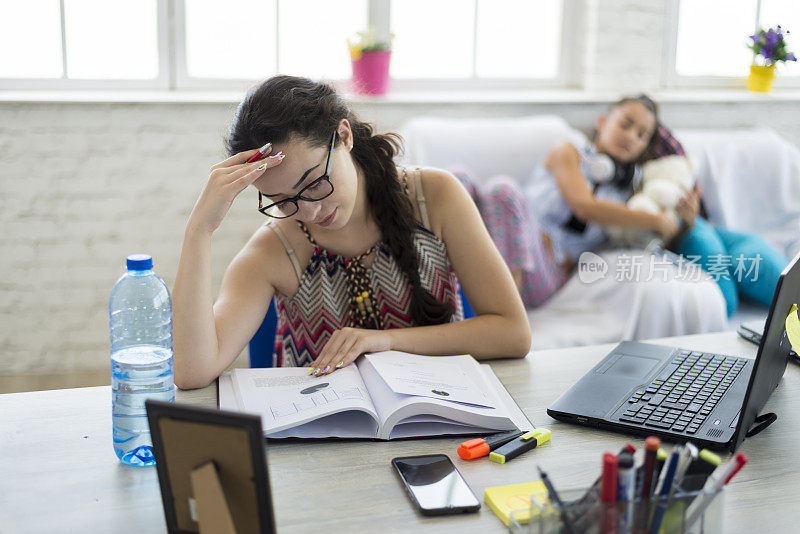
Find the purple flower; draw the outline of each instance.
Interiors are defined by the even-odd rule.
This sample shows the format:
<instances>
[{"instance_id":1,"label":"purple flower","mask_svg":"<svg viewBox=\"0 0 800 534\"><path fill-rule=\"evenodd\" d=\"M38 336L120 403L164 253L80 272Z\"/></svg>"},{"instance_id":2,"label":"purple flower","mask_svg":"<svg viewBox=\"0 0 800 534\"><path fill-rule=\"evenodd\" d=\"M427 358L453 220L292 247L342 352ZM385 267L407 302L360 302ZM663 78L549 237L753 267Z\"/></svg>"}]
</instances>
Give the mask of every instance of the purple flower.
<instances>
[{"instance_id":1,"label":"purple flower","mask_svg":"<svg viewBox=\"0 0 800 534\"><path fill-rule=\"evenodd\" d=\"M775 33L774 30L771 29L765 34L764 39L768 47L773 47L778 44L779 39L778 34Z\"/></svg>"},{"instance_id":2,"label":"purple flower","mask_svg":"<svg viewBox=\"0 0 800 534\"><path fill-rule=\"evenodd\" d=\"M753 45L748 45L756 54L764 57L764 65L770 65L780 61L797 61L797 57L786 49L786 43L784 39L783 30L782 26L777 26L777 28L761 29L749 37L753 41ZM786 35L790 32L785 31Z\"/></svg>"}]
</instances>

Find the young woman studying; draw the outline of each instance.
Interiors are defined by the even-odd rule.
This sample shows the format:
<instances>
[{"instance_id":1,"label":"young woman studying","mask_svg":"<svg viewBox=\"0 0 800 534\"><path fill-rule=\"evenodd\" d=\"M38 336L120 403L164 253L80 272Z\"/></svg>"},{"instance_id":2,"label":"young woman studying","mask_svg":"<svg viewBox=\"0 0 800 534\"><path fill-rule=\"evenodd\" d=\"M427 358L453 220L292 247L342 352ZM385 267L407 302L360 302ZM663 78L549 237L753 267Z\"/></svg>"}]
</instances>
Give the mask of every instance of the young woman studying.
<instances>
[{"instance_id":1,"label":"young woman studying","mask_svg":"<svg viewBox=\"0 0 800 534\"><path fill-rule=\"evenodd\" d=\"M491 240L469 195L452 175L442 170L397 168L393 160L399 149L399 138L391 134L374 134L371 125L360 121L331 86L302 78L276 75L252 90L239 106L227 141L229 158L213 166L207 182L189 217L173 292L175 381L180 388L204 387L229 366L259 328L271 299L275 297L279 317L275 354L276 366L308 366L310 374L321 376L353 362L360 354L392 349L426 355L470 354L479 359L525 356L531 343L528 319L510 273ZM213 232L221 223L234 199L252 184L258 191L258 211L268 218L227 267L217 300L213 305L210 252ZM462 322L459 283L477 315ZM269 141L266 158L247 163Z\"/></svg>"}]
</instances>

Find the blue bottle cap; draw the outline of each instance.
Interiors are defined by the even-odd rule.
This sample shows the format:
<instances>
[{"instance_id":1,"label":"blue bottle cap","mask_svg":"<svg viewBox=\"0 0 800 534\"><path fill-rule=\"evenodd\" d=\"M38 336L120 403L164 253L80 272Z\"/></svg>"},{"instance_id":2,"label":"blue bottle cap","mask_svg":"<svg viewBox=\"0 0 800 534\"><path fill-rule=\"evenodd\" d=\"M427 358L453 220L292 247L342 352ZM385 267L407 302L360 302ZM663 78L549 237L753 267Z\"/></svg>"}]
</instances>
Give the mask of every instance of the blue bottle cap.
<instances>
[{"instance_id":1,"label":"blue bottle cap","mask_svg":"<svg viewBox=\"0 0 800 534\"><path fill-rule=\"evenodd\" d=\"M140 271L143 270L151 270L153 266L152 256L145 254L134 254L128 256L126 261L128 270Z\"/></svg>"}]
</instances>

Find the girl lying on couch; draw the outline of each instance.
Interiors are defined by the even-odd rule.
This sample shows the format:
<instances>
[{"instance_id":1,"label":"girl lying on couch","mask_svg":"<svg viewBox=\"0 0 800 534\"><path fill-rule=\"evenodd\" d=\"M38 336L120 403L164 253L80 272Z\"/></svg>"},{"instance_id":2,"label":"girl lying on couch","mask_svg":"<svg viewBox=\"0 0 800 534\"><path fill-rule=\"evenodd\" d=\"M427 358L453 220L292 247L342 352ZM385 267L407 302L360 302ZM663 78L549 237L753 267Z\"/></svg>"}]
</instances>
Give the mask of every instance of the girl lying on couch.
<instances>
[{"instance_id":1,"label":"girl lying on couch","mask_svg":"<svg viewBox=\"0 0 800 534\"><path fill-rule=\"evenodd\" d=\"M607 226L625 226L652 230L661 235L668 247L686 258L697 258L697 264L708 272L712 272L725 300L727 316L732 316L738 305L738 292L768 307L780 273L787 263L786 259L758 236L713 227L703 218L698 216L700 189L688 191L677 207L679 222L664 213L655 214L629 209L624 203L638 187L641 177L640 163L670 154L684 154L681 144L659 123L656 103L643 94L635 98L625 98L613 104L607 113L599 118L593 142L581 147L563 144L552 151L527 190L528 198L554 245L554 254L557 261L570 261L586 250L596 250L609 244ZM758 272L745 277L736 272L736 257L750 259L758 258ZM610 156L614 164L613 178L603 180L603 168L597 168L598 154Z\"/></svg>"},{"instance_id":2,"label":"girl lying on couch","mask_svg":"<svg viewBox=\"0 0 800 534\"><path fill-rule=\"evenodd\" d=\"M699 258L696 264L710 271L711 262L723 255L729 258L760 258L758 277L737 276L733 262L722 272L717 264L714 279L721 290L728 317L734 312L738 303L737 291L768 306L778 277L787 260L757 236L713 227L697 213L700 208L699 189L688 191L677 207L678 220L664 213L655 214L629 209L625 204L641 183L641 164L648 160L672 154L684 155L681 145L658 121L657 104L643 95L635 98L624 98L610 106L607 112L597 119L594 140L581 144L562 143L550 152L542 165L535 169L524 195L514 180L500 176L479 187L473 186L466 171L457 172L477 203L488 229L509 266L527 307L534 308L546 301L568 280L583 252L600 252L614 265L621 257L607 231L609 227L626 227L653 230L673 249L686 257ZM698 295L707 293L709 278L698 280L694 287L669 275L671 283L649 288L653 302L675 302L678 307L683 306L676 284L700 301ZM640 279L653 278L652 265L642 261L638 267ZM706 316L713 315L722 299L712 298L705 301ZM638 253L628 250L623 257Z\"/></svg>"}]
</instances>

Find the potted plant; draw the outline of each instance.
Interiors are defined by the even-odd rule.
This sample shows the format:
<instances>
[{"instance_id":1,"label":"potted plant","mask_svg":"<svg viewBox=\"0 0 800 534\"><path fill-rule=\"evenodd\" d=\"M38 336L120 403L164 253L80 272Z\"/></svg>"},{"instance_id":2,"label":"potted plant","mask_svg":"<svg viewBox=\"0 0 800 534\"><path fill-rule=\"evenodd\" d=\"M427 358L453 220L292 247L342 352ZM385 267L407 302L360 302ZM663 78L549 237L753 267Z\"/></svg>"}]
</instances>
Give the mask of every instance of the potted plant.
<instances>
[{"instance_id":1,"label":"potted plant","mask_svg":"<svg viewBox=\"0 0 800 534\"><path fill-rule=\"evenodd\" d=\"M391 54L391 39L380 39L374 29L363 32L358 32L356 38L347 40L350 51L352 63L352 77L351 82L354 91L362 94L381 95L387 93L389 78L389 69Z\"/></svg>"},{"instance_id":2,"label":"potted plant","mask_svg":"<svg viewBox=\"0 0 800 534\"><path fill-rule=\"evenodd\" d=\"M759 92L769 92L774 78L774 73L777 62L796 61L795 55L787 50L785 39L780 26L776 29L770 28L766 32L763 28L749 37L753 42L747 46L754 52L753 63L750 68L750 74L748 78L748 90ZM788 30L784 33L789 34Z\"/></svg>"}]
</instances>

